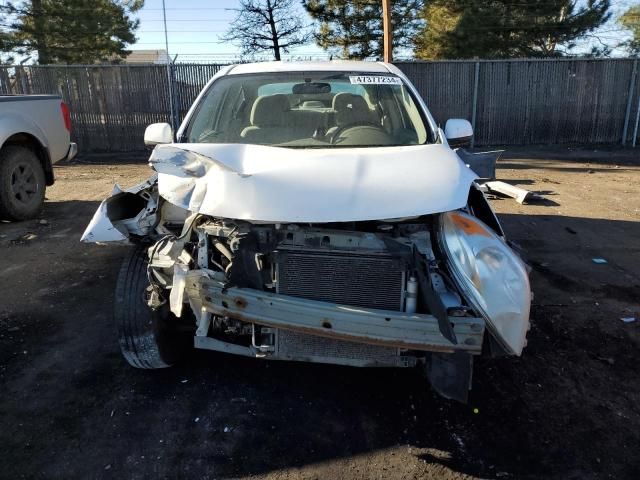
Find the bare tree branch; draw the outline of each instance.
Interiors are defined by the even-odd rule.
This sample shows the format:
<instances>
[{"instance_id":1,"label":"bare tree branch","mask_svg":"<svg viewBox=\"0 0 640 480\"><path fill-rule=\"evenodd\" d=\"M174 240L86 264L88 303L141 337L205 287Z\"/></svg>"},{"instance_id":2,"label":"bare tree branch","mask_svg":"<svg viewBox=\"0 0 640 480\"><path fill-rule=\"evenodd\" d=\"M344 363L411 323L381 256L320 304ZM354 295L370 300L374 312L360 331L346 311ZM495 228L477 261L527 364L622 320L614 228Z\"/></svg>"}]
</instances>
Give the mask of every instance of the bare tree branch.
<instances>
[{"instance_id":1,"label":"bare tree branch","mask_svg":"<svg viewBox=\"0 0 640 480\"><path fill-rule=\"evenodd\" d=\"M231 24L223 40L239 43L243 55L252 55L259 52L272 51L276 60L281 60L281 51L286 52L292 47L306 44L311 40L311 36L306 26L296 14L296 8L293 0L241 0L236 19Z\"/></svg>"}]
</instances>

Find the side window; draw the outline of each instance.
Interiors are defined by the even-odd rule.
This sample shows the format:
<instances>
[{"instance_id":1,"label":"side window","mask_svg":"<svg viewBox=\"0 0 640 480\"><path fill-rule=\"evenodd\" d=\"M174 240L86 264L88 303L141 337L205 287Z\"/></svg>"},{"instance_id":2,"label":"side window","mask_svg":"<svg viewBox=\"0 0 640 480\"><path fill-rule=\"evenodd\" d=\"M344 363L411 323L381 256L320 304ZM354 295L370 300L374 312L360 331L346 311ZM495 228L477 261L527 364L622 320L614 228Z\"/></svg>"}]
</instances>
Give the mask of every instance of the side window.
<instances>
[{"instance_id":1,"label":"side window","mask_svg":"<svg viewBox=\"0 0 640 480\"><path fill-rule=\"evenodd\" d=\"M243 119L244 113L247 103L245 92L243 87L240 87L239 91L233 96L235 97L232 104L232 112L231 110L232 118L228 120L234 120Z\"/></svg>"},{"instance_id":2,"label":"side window","mask_svg":"<svg viewBox=\"0 0 640 480\"><path fill-rule=\"evenodd\" d=\"M242 87L232 87L225 89L213 89L211 93L205 97L193 124L190 130L188 141L198 143L212 141L217 137L225 134L226 127L232 120L231 116L235 117L240 113L243 107L244 97L244 93Z\"/></svg>"},{"instance_id":3,"label":"side window","mask_svg":"<svg viewBox=\"0 0 640 480\"><path fill-rule=\"evenodd\" d=\"M416 106L411 96L404 86L402 88L402 100L405 111L409 117L411 125L407 125L407 128L413 129L417 135L419 144L426 142L428 136L425 125L419 113L419 107Z\"/></svg>"},{"instance_id":4,"label":"side window","mask_svg":"<svg viewBox=\"0 0 640 480\"><path fill-rule=\"evenodd\" d=\"M213 131L214 117L214 112L219 111L220 106L227 91L224 89L217 89L213 88L204 98L199 110L195 116L194 122L190 129L188 141L196 143L203 142L206 137Z\"/></svg>"}]
</instances>

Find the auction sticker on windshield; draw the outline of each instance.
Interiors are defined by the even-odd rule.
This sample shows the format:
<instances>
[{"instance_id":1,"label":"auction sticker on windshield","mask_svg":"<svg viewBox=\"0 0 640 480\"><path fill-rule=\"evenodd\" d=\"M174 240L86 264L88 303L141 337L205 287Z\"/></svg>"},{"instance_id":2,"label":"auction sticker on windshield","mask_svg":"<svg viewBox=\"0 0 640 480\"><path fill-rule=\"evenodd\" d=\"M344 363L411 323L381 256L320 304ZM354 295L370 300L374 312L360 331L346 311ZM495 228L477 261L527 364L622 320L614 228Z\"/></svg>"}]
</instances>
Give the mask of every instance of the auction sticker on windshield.
<instances>
[{"instance_id":1,"label":"auction sticker on windshield","mask_svg":"<svg viewBox=\"0 0 640 480\"><path fill-rule=\"evenodd\" d=\"M349 76L350 82L352 84L383 84L402 85L402 81L399 77L391 76L380 76L361 75L357 76Z\"/></svg>"}]
</instances>

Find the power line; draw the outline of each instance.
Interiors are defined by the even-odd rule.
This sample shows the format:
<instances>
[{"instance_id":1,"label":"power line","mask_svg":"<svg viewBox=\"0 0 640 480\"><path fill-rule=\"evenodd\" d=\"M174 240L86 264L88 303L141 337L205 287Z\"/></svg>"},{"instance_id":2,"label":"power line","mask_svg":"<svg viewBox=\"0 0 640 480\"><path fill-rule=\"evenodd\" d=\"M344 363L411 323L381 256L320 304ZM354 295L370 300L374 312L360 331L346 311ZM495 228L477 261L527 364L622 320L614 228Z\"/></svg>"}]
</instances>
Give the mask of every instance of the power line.
<instances>
[{"instance_id":1,"label":"power line","mask_svg":"<svg viewBox=\"0 0 640 480\"><path fill-rule=\"evenodd\" d=\"M219 7L166 7L166 10L185 11L200 11L204 10L215 11L241 11L241 8ZM533 8L543 6L553 6L557 5L557 2L538 2L527 0L523 0L520 2L501 2L500 5L505 6L528 6ZM162 11L162 7L143 7L143 8L134 12L130 14L138 14L147 11ZM96 9L92 7L75 7L74 10L80 10L93 11ZM0 9L7 8L7 5L0 5ZM471 1L469 5L472 5Z\"/></svg>"},{"instance_id":2,"label":"power line","mask_svg":"<svg viewBox=\"0 0 640 480\"><path fill-rule=\"evenodd\" d=\"M200 23L231 23L230 19L167 19L167 23L187 22ZM517 21L522 21L538 19L541 17L534 15L529 16L525 15L526 16L519 16ZM495 20L502 20L500 19L508 20L512 18L508 16L501 17L499 16L488 16L484 18L491 18ZM549 26L556 27L560 27L571 26L568 24L564 25L561 23L557 23ZM153 22L163 22L162 19L146 20L140 23ZM497 23L489 26L507 26L503 23ZM61 15L55 17L63 19L66 18L75 18L70 16L66 17ZM5 23L3 26L10 27L12 24ZM628 28L621 28L618 30L628 30ZM537 25L531 25L530 28L535 28ZM545 24L540 24L543 26L548 26ZM636 14L632 16L636 18ZM521 26L518 28L522 28L525 26ZM639 19L640 15L637 15Z\"/></svg>"},{"instance_id":3,"label":"power line","mask_svg":"<svg viewBox=\"0 0 640 480\"><path fill-rule=\"evenodd\" d=\"M223 19L221 18L197 18L199 19L191 18L186 18L182 19L178 18L167 18L167 22L210 22L216 23L227 22L231 23L232 19L230 18ZM157 19L137 18L142 22L162 22L162 19Z\"/></svg>"},{"instance_id":4,"label":"power line","mask_svg":"<svg viewBox=\"0 0 640 480\"><path fill-rule=\"evenodd\" d=\"M173 44L171 45L178 44L225 44L230 42L222 41L186 41L188 42L182 41L173 41L169 43ZM160 41L158 42L136 42L129 45L163 45L165 41Z\"/></svg>"},{"instance_id":5,"label":"power line","mask_svg":"<svg viewBox=\"0 0 640 480\"><path fill-rule=\"evenodd\" d=\"M168 30L167 33L224 33L227 31L217 30ZM136 34L147 33L164 33L164 30L136 30L135 32Z\"/></svg>"},{"instance_id":6,"label":"power line","mask_svg":"<svg viewBox=\"0 0 640 480\"><path fill-rule=\"evenodd\" d=\"M166 7L166 10L178 10L182 11L187 10L195 10L199 11L204 10L236 10L234 9L222 7ZM146 11L153 10L162 11L162 8L151 8L143 7L142 11Z\"/></svg>"},{"instance_id":7,"label":"power line","mask_svg":"<svg viewBox=\"0 0 640 480\"><path fill-rule=\"evenodd\" d=\"M563 24L549 25L544 24L536 25L517 25L501 24L495 23L497 24L492 24L472 26L464 28L466 31L500 29L514 29L519 30L545 28L559 29L572 28L574 27L571 25L561 25ZM168 33L226 33L227 30L218 30L208 29L204 30L182 29L174 29L172 30L168 30ZM134 30L134 34L157 33L164 33L164 30L147 30L143 28ZM622 27L603 30L602 33L616 32L628 32L630 29L623 27ZM102 31L94 30L83 30L83 33L103 33ZM13 24L0 23L0 27L14 28Z\"/></svg>"},{"instance_id":8,"label":"power line","mask_svg":"<svg viewBox=\"0 0 640 480\"><path fill-rule=\"evenodd\" d=\"M183 33L226 33L226 30L215 30L211 29L201 30L184 29L182 30L168 30L168 33L174 33L178 34ZM159 33L164 33L164 30L152 30L138 29L133 31L134 34ZM81 30L82 34L87 33L102 34L105 32L98 30ZM17 30L13 25L5 24L0 23L0 27L4 27L8 29ZM57 30L51 30L54 31L60 31L59 29Z\"/></svg>"}]
</instances>

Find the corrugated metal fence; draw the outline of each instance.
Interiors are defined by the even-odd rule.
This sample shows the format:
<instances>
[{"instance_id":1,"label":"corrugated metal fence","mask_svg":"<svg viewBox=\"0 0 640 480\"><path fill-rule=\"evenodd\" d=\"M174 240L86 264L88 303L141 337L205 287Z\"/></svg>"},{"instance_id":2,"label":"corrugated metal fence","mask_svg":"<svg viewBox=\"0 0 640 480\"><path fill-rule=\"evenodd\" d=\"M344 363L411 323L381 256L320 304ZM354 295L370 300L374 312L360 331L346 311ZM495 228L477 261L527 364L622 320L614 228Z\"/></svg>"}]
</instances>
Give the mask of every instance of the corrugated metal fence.
<instances>
[{"instance_id":1,"label":"corrugated metal fence","mask_svg":"<svg viewBox=\"0 0 640 480\"><path fill-rule=\"evenodd\" d=\"M444 123L447 118L458 117L474 121L476 145L496 145L621 143L625 132L625 142L630 144L638 111L640 92L638 59L575 60L571 59L541 59L536 60L480 61L461 61L418 63L403 63L397 64L417 87L438 122Z\"/></svg>"},{"instance_id":2,"label":"corrugated metal fence","mask_svg":"<svg viewBox=\"0 0 640 480\"><path fill-rule=\"evenodd\" d=\"M449 118L467 118L475 124L475 145L577 144L620 143L631 143L637 130L638 109L640 105L640 67L637 59L538 59L530 60L404 62L397 64L415 84L438 122L442 124ZM166 65L119 65L115 66L24 66L0 67L0 94L60 93L70 106L74 127L74 136L82 151L131 151L144 149L142 141L144 129L149 123L170 121L170 107ZM177 64L172 66L173 90L178 116L182 119L201 88L223 65Z\"/></svg>"}]
</instances>

